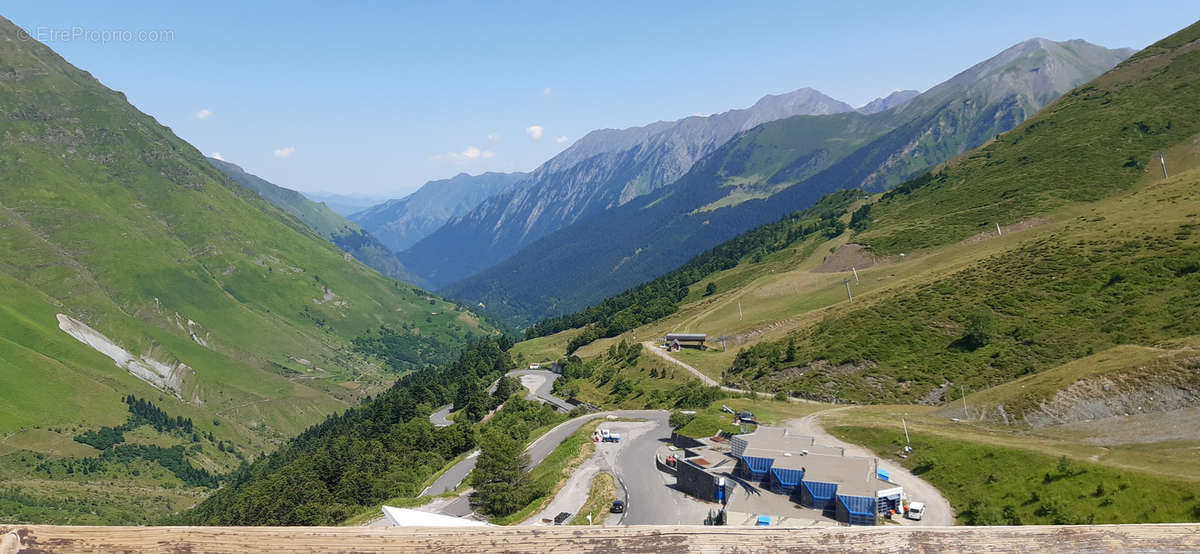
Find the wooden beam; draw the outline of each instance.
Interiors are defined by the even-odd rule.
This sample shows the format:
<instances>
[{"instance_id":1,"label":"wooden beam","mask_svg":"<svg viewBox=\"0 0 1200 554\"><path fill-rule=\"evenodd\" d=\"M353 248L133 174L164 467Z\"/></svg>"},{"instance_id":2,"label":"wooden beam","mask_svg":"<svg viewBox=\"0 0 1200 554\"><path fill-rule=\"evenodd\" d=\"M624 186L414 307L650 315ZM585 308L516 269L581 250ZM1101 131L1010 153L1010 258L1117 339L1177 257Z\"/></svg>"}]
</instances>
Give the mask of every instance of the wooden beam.
<instances>
[{"instance_id":1,"label":"wooden beam","mask_svg":"<svg viewBox=\"0 0 1200 554\"><path fill-rule=\"evenodd\" d=\"M1150 525L1038 526L1010 527L924 527L910 526L797 528L670 526L610 527L567 526L468 528L264 527L130 527L0 526L0 554L23 552L258 552L263 553L309 551L402 552L647 552L672 553L707 552L793 552L822 550L868 552L920 552L977 551L1022 553L1050 551L1128 552L1133 551L1200 551L1200 524L1156 524Z\"/></svg>"}]
</instances>

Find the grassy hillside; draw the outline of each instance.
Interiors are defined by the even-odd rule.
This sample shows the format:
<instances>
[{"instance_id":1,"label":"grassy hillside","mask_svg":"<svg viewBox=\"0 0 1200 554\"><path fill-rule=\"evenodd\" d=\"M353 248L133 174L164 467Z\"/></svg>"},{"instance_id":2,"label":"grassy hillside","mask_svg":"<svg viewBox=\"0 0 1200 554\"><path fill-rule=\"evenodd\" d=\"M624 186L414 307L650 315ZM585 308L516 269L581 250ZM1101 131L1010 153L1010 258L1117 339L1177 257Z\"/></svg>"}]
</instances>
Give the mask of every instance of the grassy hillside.
<instances>
[{"instance_id":1,"label":"grassy hillside","mask_svg":"<svg viewBox=\"0 0 1200 554\"><path fill-rule=\"evenodd\" d=\"M1195 191L1200 172L1187 169L1197 157L1195 134L1200 130L1200 95L1191 94L1200 73L1200 54L1193 46L1163 47L1200 33L1200 25L1193 25L1049 107L1032 120L931 176L896 189L871 207L860 239L880 255L901 248L963 240L972 245L995 237L989 226L1027 220L1019 227L1047 226L1006 250L877 299L867 295L856 307L830 314L783 341L759 344L742 353L730 368L729 381L867 401L905 400L935 402L946 396L947 381L976 390L1123 344L1147 345L1197 334L1199 246L1196 235ZM1151 164L1159 150L1167 150L1176 174L1162 180L1161 168Z\"/></svg>"},{"instance_id":2,"label":"grassy hillside","mask_svg":"<svg viewBox=\"0 0 1200 554\"><path fill-rule=\"evenodd\" d=\"M1182 478L1122 469L1061 456L1057 458L1028 450L917 432L909 434L915 454L903 459L893 455L906 444L903 431L853 426L834 427L833 432L842 439L863 445L896 460L936 486L950 501L961 523L968 525L1095 524L1183 522L1200 520L1200 484Z\"/></svg>"},{"instance_id":3,"label":"grassy hillside","mask_svg":"<svg viewBox=\"0 0 1200 554\"><path fill-rule=\"evenodd\" d=\"M53 504L39 521L134 522L183 502L164 487L182 487L182 481L136 479L128 464L111 463L103 480L39 473L37 456L55 459L92 456L72 438L87 430L123 424L128 414L121 396L148 397L171 416L191 418L199 432L215 435L187 458L192 465L205 465L202 454L224 440L248 457L258 455L324 417L386 387L400 371L448 360L467 338L490 332L474 316L411 286L384 277L352 259L265 200L226 179L194 149L86 73L73 67L39 42L19 40L16 26L0 19L0 137L0 323L0 462L8 494L34 496ZM390 369L358 352L351 340L375 332L383 325L404 332L422 355L411 363ZM119 493L128 485L162 492L162 500L148 501ZM95 504L142 505L95 518ZM233 458L212 466L237 466Z\"/></svg>"},{"instance_id":4,"label":"grassy hillside","mask_svg":"<svg viewBox=\"0 0 1200 554\"><path fill-rule=\"evenodd\" d=\"M333 243L356 259L389 277L410 282L414 280L393 253L376 238L324 204L313 201L296 191L276 185L245 171L235 164L207 157L208 162L235 182L255 192L272 204L299 220L319 235Z\"/></svg>"},{"instance_id":5,"label":"grassy hillside","mask_svg":"<svg viewBox=\"0 0 1200 554\"><path fill-rule=\"evenodd\" d=\"M583 311L537 323L525 331L526 338L541 337L570 328L587 326L583 333L571 339L567 348L568 354L598 338L616 336L642 324L654 321L675 312L679 302L689 296L689 286L716 272L736 266L745 257L758 262L768 254L782 249L802 238L839 235L846 228L840 219L860 195L856 190L831 195L806 210L795 212L775 223L762 226L721 244L662 276L626 291ZM715 286L711 291L706 288L705 295L716 291Z\"/></svg>"},{"instance_id":6,"label":"grassy hillside","mask_svg":"<svg viewBox=\"0 0 1200 554\"><path fill-rule=\"evenodd\" d=\"M272 204L295 217L323 237L330 238L348 226L358 228L346 219L324 205L310 200L298 192L276 185L246 171L236 164L212 158L206 158L209 163L239 184L255 192Z\"/></svg>"},{"instance_id":7,"label":"grassy hillside","mask_svg":"<svg viewBox=\"0 0 1200 554\"><path fill-rule=\"evenodd\" d=\"M947 381L976 390L1069 361L1118 344L1154 345L1160 341L1199 333L1200 287L1195 269L1200 261L1200 245L1193 233L1195 192L1200 173L1189 172L1134 195L1095 205L1094 210L1008 251L981 260L964 269L891 292L887 298L864 295L854 308L824 316L817 325L800 331L786 341L759 344L738 356L727 378L733 382L757 381L772 388L782 386L809 393L836 394L859 401L936 401L941 397L925 397ZM795 350L790 360L784 353L789 340Z\"/></svg>"}]
</instances>

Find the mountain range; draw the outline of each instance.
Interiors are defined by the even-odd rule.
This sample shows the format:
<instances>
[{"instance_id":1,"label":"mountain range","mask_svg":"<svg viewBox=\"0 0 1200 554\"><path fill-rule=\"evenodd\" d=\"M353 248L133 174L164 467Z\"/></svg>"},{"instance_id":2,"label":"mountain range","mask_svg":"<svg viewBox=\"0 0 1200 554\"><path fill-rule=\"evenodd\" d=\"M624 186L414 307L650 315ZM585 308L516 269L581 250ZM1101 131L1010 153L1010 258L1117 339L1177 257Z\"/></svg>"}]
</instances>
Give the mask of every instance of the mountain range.
<instances>
[{"instance_id":1,"label":"mountain range","mask_svg":"<svg viewBox=\"0 0 1200 554\"><path fill-rule=\"evenodd\" d=\"M620 130L607 129L592 131L512 186L508 192L489 198L469 212L456 218L399 255L405 266L432 286L439 287L460 280L500 262L541 237L587 217L624 204L667 185L685 173L695 161L722 145L736 134L768 121L801 114L828 114L853 111L852 107L811 89L801 89L787 94L766 96L749 108Z\"/></svg>"},{"instance_id":2,"label":"mountain range","mask_svg":"<svg viewBox=\"0 0 1200 554\"><path fill-rule=\"evenodd\" d=\"M502 193L528 175L524 173L502 173L488 172L477 176L461 173L452 178L427 182L416 191L400 199L390 200L355 213L349 217L368 231L394 252L403 251L435 231L451 220L464 215L488 198Z\"/></svg>"},{"instance_id":3,"label":"mountain range","mask_svg":"<svg viewBox=\"0 0 1200 554\"><path fill-rule=\"evenodd\" d=\"M1034 38L1011 47L919 95L886 110L868 114L852 111L816 116L800 116L769 122L742 132L700 159L684 174L669 185L550 233L493 267L441 289L448 296L473 305L480 304L514 325L523 326L541 318L575 311L640 282L654 278L736 234L812 204L823 195L842 188L882 191L987 141L1017 124L1057 97L1107 70L1132 53L1129 49L1112 50L1080 41L1056 42ZM444 233L436 233L424 241L432 246ZM528 271L536 267L554 268L549 271Z\"/></svg>"}]
</instances>

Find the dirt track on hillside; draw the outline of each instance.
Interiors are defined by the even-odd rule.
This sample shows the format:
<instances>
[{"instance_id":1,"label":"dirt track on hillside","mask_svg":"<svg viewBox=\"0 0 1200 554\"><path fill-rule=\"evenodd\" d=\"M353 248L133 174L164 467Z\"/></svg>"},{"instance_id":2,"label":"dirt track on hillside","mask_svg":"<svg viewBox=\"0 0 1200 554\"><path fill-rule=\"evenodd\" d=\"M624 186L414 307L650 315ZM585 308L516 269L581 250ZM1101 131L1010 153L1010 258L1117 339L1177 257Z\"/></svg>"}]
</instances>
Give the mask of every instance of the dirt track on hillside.
<instances>
[{"instance_id":1,"label":"dirt track on hillside","mask_svg":"<svg viewBox=\"0 0 1200 554\"><path fill-rule=\"evenodd\" d=\"M926 517L919 521L912 521L905 519L901 522L906 525L935 526L955 525L954 511L950 504L935 487L896 463L880 458L877 454L857 445L845 442L827 433L818 421L822 415L847 408L843 407L818 412L789 422L789 429L803 435L814 437L817 443L843 447L847 456L875 457L879 459L879 467L889 472L889 480L902 486L906 497L911 501L925 502L927 509Z\"/></svg>"}]
</instances>

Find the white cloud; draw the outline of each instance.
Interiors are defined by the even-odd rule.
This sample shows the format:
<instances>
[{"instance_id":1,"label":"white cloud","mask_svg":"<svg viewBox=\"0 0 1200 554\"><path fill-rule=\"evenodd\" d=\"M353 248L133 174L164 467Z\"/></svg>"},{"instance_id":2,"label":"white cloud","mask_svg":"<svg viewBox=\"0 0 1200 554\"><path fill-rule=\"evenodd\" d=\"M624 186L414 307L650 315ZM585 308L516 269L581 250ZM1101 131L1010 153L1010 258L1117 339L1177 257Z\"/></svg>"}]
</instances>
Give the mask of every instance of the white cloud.
<instances>
[{"instance_id":1,"label":"white cloud","mask_svg":"<svg viewBox=\"0 0 1200 554\"><path fill-rule=\"evenodd\" d=\"M293 156L296 152L296 148L291 146L280 148L274 150L273 153L274 157L279 158L289 158Z\"/></svg>"},{"instance_id":2,"label":"white cloud","mask_svg":"<svg viewBox=\"0 0 1200 554\"><path fill-rule=\"evenodd\" d=\"M500 140L501 136L498 132L492 132L487 135L487 139L492 142L497 142Z\"/></svg>"},{"instance_id":3,"label":"white cloud","mask_svg":"<svg viewBox=\"0 0 1200 554\"><path fill-rule=\"evenodd\" d=\"M222 155L218 152L215 151L210 153L210 157L219 160L224 161L224 159Z\"/></svg>"},{"instance_id":4,"label":"white cloud","mask_svg":"<svg viewBox=\"0 0 1200 554\"><path fill-rule=\"evenodd\" d=\"M525 129L526 134L535 140L539 139L543 136L544 130L542 126L538 125L533 125Z\"/></svg>"},{"instance_id":5,"label":"white cloud","mask_svg":"<svg viewBox=\"0 0 1200 554\"><path fill-rule=\"evenodd\" d=\"M543 95L548 96L552 94L552 89L548 87L547 87L543 89L542 93Z\"/></svg>"},{"instance_id":6,"label":"white cloud","mask_svg":"<svg viewBox=\"0 0 1200 554\"><path fill-rule=\"evenodd\" d=\"M472 145L461 152L451 152L433 157L436 159L444 159L451 160L458 163L467 163L483 159L490 159L495 157L495 153L489 150L484 150Z\"/></svg>"},{"instance_id":7,"label":"white cloud","mask_svg":"<svg viewBox=\"0 0 1200 554\"><path fill-rule=\"evenodd\" d=\"M213 115L212 111L208 109L202 109L193 115L197 119L206 119Z\"/></svg>"},{"instance_id":8,"label":"white cloud","mask_svg":"<svg viewBox=\"0 0 1200 554\"><path fill-rule=\"evenodd\" d=\"M569 141L568 137L564 136L559 136L554 139L557 144L564 144L568 142Z\"/></svg>"}]
</instances>

